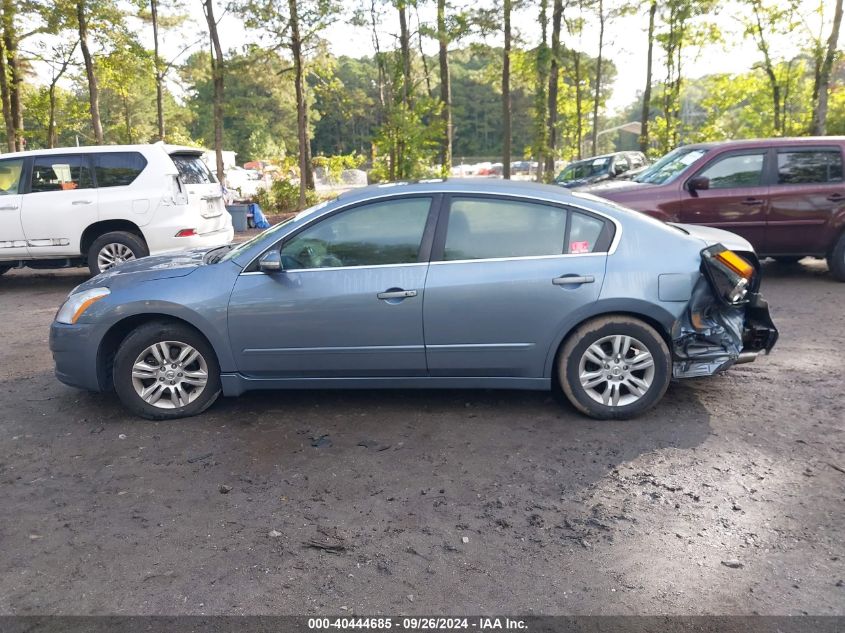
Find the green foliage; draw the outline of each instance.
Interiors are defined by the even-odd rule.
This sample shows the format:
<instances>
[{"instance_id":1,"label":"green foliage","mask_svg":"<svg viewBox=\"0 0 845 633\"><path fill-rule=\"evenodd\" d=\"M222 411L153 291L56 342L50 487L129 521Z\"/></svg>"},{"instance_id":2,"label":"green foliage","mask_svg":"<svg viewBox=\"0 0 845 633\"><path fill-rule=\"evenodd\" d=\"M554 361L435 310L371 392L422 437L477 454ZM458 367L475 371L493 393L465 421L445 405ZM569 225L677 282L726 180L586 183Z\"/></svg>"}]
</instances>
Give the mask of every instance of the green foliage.
<instances>
[{"instance_id":1,"label":"green foliage","mask_svg":"<svg viewBox=\"0 0 845 633\"><path fill-rule=\"evenodd\" d=\"M299 185L287 180L275 180L270 187L259 191L255 197L256 201L262 208L265 214L277 215L295 212L301 210L299 206ZM313 190L306 190L306 207L317 203L321 197Z\"/></svg>"},{"instance_id":2,"label":"green foliage","mask_svg":"<svg viewBox=\"0 0 845 633\"><path fill-rule=\"evenodd\" d=\"M325 175L326 180L331 184L338 184L343 171L347 169L358 169L363 165L366 159L362 156L356 153L327 156L317 156L312 159L312 163L315 168L321 168Z\"/></svg>"}]
</instances>

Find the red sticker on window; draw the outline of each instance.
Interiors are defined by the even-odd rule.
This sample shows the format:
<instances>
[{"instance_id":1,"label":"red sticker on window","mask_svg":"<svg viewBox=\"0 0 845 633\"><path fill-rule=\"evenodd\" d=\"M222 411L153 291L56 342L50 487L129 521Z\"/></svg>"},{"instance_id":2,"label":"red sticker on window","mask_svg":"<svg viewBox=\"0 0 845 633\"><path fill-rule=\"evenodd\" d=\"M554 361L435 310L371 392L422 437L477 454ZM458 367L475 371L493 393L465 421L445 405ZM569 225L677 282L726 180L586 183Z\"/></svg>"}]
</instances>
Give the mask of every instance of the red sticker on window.
<instances>
[{"instance_id":1,"label":"red sticker on window","mask_svg":"<svg viewBox=\"0 0 845 633\"><path fill-rule=\"evenodd\" d=\"M585 253L589 253L591 251L590 247L590 243L587 241L574 241L570 243L569 252L573 254Z\"/></svg>"}]
</instances>

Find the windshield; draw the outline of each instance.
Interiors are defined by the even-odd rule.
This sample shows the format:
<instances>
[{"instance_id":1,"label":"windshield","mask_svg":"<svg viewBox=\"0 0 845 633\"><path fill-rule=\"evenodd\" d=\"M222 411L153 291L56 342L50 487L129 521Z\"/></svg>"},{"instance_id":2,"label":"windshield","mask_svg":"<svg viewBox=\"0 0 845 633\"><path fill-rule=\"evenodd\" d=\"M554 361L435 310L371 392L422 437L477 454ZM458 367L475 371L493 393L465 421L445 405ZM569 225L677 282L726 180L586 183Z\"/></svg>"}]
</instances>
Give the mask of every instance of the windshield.
<instances>
[{"instance_id":1,"label":"windshield","mask_svg":"<svg viewBox=\"0 0 845 633\"><path fill-rule=\"evenodd\" d=\"M636 176L633 180L636 182L654 184L665 184L676 178L709 150L702 148L678 148L667 154L655 163Z\"/></svg>"},{"instance_id":2,"label":"windshield","mask_svg":"<svg viewBox=\"0 0 845 633\"><path fill-rule=\"evenodd\" d=\"M602 157L598 158L576 162L569 165L561 172L557 179L559 181L567 181L590 177L591 176L605 173L610 165L611 157Z\"/></svg>"},{"instance_id":3,"label":"windshield","mask_svg":"<svg viewBox=\"0 0 845 633\"><path fill-rule=\"evenodd\" d=\"M324 201L300 212L296 215L288 218L260 233L248 240L237 245L229 251L217 261L227 261L236 257L247 250L255 244L269 236L273 235L279 231L288 224L295 220L305 217L325 207L330 201Z\"/></svg>"}]
</instances>

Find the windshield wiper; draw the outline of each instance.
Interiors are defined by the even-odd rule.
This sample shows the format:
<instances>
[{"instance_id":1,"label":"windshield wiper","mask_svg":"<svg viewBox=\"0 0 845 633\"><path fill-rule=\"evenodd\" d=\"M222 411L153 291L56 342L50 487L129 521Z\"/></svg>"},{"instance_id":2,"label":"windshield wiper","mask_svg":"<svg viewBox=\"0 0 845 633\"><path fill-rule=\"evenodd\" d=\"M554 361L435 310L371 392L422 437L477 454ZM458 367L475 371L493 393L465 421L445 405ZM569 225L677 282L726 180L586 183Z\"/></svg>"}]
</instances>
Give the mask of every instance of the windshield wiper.
<instances>
[{"instance_id":1,"label":"windshield wiper","mask_svg":"<svg viewBox=\"0 0 845 633\"><path fill-rule=\"evenodd\" d=\"M230 250L236 246L233 244L228 244L216 248L206 253L204 260L204 264L214 264L220 261L221 258Z\"/></svg>"}]
</instances>

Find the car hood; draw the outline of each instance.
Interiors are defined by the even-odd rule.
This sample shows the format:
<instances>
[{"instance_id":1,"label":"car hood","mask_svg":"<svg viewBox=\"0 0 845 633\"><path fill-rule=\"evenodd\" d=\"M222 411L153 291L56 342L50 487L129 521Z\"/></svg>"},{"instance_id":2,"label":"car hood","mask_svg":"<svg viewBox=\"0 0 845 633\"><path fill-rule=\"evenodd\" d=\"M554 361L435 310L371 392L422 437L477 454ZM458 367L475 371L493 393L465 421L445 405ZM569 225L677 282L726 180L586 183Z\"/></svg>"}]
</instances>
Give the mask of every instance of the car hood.
<instances>
[{"instance_id":1,"label":"car hood","mask_svg":"<svg viewBox=\"0 0 845 633\"><path fill-rule=\"evenodd\" d=\"M578 191L590 193L598 196L602 196L608 192L620 192L638 190L654 187L655 185L648 183L643 183L635 181L622 179L611 179L595 183L578 186Z\"/></svg>"},{"instance_id":2,"label":"car hood","mask_svg":"<svg viewBox=\"0 0 845 633\"><path fill-rule=\"evenodd\" d=\"M702 240L706 246L711 246L717 244L721 244L729 250L745 252L754 252L753 246L744 238L734 233L721 229L700 225L696 225L676 223L668 223L679 228L691 236L698 239Z\"/></svg>"},{"instance_id":3,"label":"car hood","mask_svg":"<svg viewBox=\"0 0 845 633\"><path fill-rule=\"evenodd\" d=\"M112 287L126 283L136 283L153 280L186 276L204 264L204 256L212 248L202 248L145 257L123 263L96 276L77 287L73 292L99 287Z\"/></svg>"}]
</instances>

